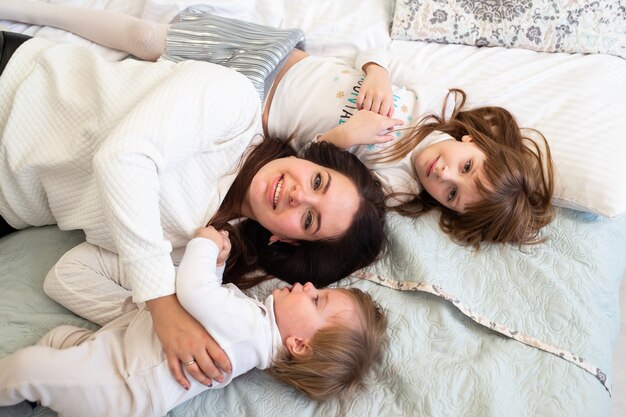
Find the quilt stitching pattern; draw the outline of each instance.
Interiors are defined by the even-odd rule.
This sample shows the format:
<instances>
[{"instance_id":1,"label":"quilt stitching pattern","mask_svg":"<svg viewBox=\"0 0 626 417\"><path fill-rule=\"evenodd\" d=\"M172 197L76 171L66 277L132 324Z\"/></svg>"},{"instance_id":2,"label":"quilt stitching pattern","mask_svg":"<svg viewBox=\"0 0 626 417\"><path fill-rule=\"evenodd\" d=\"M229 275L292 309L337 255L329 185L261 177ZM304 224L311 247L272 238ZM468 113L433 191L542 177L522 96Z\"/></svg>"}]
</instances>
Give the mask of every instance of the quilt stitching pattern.
<instances>
[{"instance_id":1,"label":"quilt stitching pattern","mask_svg":"<svg viewBox=\"0 0 626 417\"><path fill-rule=\"evenodd\" d=\"M457 309L477 323L501 334L532 347L551 353L575 365L594 376L604 387L610 396L612 396L612 384L608 379L606 373L596 366L588 362L578 355L540 340L527 334L517 331L490 319L474 311L459 298L448 292L439 286L423 282L421 283L416 282L398 281L364 271L358 271L352 275L359 277L396 290L407 291L419 291L428 293L442 298L452 303Z\"/></svg>"}]
</instances>

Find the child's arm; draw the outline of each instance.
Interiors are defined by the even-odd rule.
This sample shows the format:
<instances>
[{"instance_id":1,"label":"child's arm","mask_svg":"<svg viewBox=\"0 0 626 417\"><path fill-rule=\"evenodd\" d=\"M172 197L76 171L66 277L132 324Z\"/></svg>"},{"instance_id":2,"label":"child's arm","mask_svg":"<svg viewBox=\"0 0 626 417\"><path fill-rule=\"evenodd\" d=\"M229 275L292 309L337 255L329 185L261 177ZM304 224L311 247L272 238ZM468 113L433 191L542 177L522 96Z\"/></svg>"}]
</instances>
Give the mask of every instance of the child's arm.
<instances>
[{"instance_id":1,"label":"child's arm","mask_svg":"<svg viewBox=\"0 0 626 417\"><path fill-rule=\"evenodd\" d=\"M176 284L177 295L181 304L215 339L227 353L232 364L232 373L225 375L224 383L228 383L233 377L252 368L263 364L269 342L265 343L263 338L267 336L267 329L263 324L263 312L255 301L246 296L232 284L222 285L220 268L216 268L217 264L224 261L230 249L230 242L226 234L209 226L198 230L196 237L188 243L177 273Z\"/></svg>"},{"instance_id":2,"label":"child's arm","mask_svg":"<svg viewBox=\"0 0 626 417\"><path fill-rule=\"evenodd\" d=\"M394 114L393 97L391 83L388 71L384 68L373 62L369 62L363 66L363 70L366 74L365 78L361 86L356 103L358 109L372 111L381 115L390 117Z\"/></svg>"},{"instance_id":3,"label":"child's arm","mask_svg":"<svg viewBox=\"0 0 626 417\"><path fill-rule=\"evenodd\" d=\"M221 270L230 249L230 241L220 232L210 226L198 229L194 238L188 243L182 260L178 268L176 282L176 290L177 296L183 307L198 320L206 314L205 304L221 287Z\"/></svg>"},{"instance_id":4,"label":"child's arm","mask_svg":"<svg viewBox=\"0 0 626 417\"><path fill-rule=\"evenodd\" d=\"M389 70L390 57L388 52L383 49L372 49L361 52L356 58L355 67L364 71L365 78L360 88L359 94L356 102L357 108L372 111L382 115L391 117L394 112L394 106L390 75Z\"/></svg>"},{"instance_id":5,"label":"child's arm","mask_svg":"<svg viewBox=\"0 0 626 417\"><path fill-rule=\"evenodd\" d=\"M343 149L348 149L355 145L364 145L385 143L394 140L395 136L391 133L395 127L403 125L403 121L398 119L392 119L369 110L360 110L346 122L317 137L317 141L325 141Z\"/></svg>"},{"instance_id":6,"label":"child's arm","mask_svg":"<svg viewBox=\"0 0 626 417\"><path fill-rule=\"evenodd\" d=\"M370 49L358 54L355 61L355 67L363 70L367 74L360 88L356 103L360 110L345 123L338 126L321 135L316 136L317 141L323 140L333 144L343 149L348 149L355 145L365 145L385 143L394 140L395 136L391 133L392 129L403 124L402 120L390 118L393 113L393 98L388 69L390 58L389 53L383 49Z\"/></svg>"},{"instance_id":7,"label":"child's arm","mask_svg":"<svg viewBox=\"0 0 626 417\"><path fill-rule=\"evenodd\" d=\"M52 4L40 1L10 0L1 0L0 5L0 19L11 20L30 24L55 27L75 34L104 46L127 52L143 60L156 61L164 51L165 45L165 38L169 25L139 19L129 15L111 11Z\"/></svg>"},{"instance_id":8,"label":"child's arm","mask_svg":"<svg viewBox=\"0 0 626 417\"><path fill-rule=\"evenodd\" d=\"M216 261L217 273L221 275L224 269L225 262L231 250L231 243L228 237L229 236L228 231L224 230L217 231L213 226L198 228L194 237L198 238L198 237L210 240L217 245L219 252Z\"/></svg>"},{"instance_id":9,"label":"child's arm","mask_svg":"<svg viewBox=\"0 0 626 417\"><path fill-rule=\"evenodd\" d=\"M246 333L244 317L253 316L258 313L258 307L247 297L234 287L222 285L221 268L217 267L218 262L225 260L230 248L230 243L226 235L210 226L198 230L196 237L187 244L185 252L177 271L176 284L177 296L182 306L212 334L218 339L220 334Z\"/></svg>"}]
</instances>

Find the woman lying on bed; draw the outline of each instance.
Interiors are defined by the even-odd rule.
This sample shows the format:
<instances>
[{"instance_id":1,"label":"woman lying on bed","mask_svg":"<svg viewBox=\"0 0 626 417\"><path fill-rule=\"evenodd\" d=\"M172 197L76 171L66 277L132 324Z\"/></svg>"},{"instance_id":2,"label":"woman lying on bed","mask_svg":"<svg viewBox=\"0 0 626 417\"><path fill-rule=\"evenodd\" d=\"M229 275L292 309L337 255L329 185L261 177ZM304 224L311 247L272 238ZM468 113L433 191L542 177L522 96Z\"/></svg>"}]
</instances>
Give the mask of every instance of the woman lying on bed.
<instances>
[{"instance_id":1,"label":"woman lying on bed","mask_svg":"<svg viewBox=\"0 0 626 417\"><path fill-rule=\"evenodd\" d=\"M0 77L0 215L14 229L57 223L62 230L83 229L88 241L72 251L77 257L65 256L58 267L77 265L98 250L114 257L119 269L104 271L131 290L134 303L146 302L166 353L171 371L182 385L187 383L179 362L194 357L200 366L190 374L204 384L221 377L211 358L223 369L229 369L227 358L206 332L178 303L175 294L175 274L170 251L185 245L197 228L210 222L229 231L234 246L225 275L226 280L245 286L249 273L259 268L286 280L310 280L322 287L375 260L383 247L383 193L378 183L356 157L331 145L313 147L301 159L282 141L266 139L250 150L243 161L237 165L258 128L261 117L258 95L248 80L230 69L202 62L148 62L131 60L110 63L82 47L52 43L44 39L29 39L16 49ZM243 217L248 219L231 227L228 222Z\"/></svg>"},{"instance_id":2,"label":"woman lying on bed","mask_svg":"<svg viewBox=\"0 0 626 417\"><path fill-rule=\"evenodd\" d=\"M56 26L115 49L120 49L146 60L204 60L232 67L248 76L262 93L267 95L263 116L264 130L274 137L285 137L296 130L300 139L295 145L299 150L316 140L329 141L356 154L381 180L388 195L387 204L404 215L417 216L435 207L441 210L441 226L456 242L478 246L480 242L539 243L538 231L552 219L553 170L549 147L541 133L536 140L525 136L510 113L501 107L464 108L466 94L456 89L450 98L448 90L415 84L414 77L399 64L390 62L385 50L364 51L356 58L356 70L337 59L313 57L297 49L281 61L283 49L267 47L267 39L291 38L301 42L303 35L297 30L280 30L212 15L200 7L188 9L179 16L181 21L170 25L151 22L112 12L10 0L0 12L0 17L35 24ZM405 134L390 130L405 122L414 124ZM391 87L389 72L395 82L408 88ZM276 57L271 63L262 61L265 56ZM241 62L254 61L252 70ZM241 34L239 39L233 39L233 33ZM391 119L394 110L399 119Z\"/></svg>"}]
</instances>

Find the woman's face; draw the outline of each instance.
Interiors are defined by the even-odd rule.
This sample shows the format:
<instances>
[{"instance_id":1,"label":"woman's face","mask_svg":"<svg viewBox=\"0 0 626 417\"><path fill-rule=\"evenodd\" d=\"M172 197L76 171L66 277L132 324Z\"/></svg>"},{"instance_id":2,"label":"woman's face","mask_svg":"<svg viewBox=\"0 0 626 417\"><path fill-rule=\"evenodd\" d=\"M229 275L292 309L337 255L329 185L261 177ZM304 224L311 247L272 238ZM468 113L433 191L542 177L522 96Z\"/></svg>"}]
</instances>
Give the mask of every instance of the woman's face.
<instances>
[{"instance_id":1,"label":"woman's face","mask_svg":"<svg viewBox=\"0 0 626 417\"><path fill-rule=\"evenodd\" d=\"M288 157L271 161L260 169L252 179L243 207L242 214L258 222L273 234L272 239L293 243L298 240L312 241L340 236L348 229L359 206L360 199L355 186L346 176L336 171L296 157Z\"/></svg>"}]
</instances>

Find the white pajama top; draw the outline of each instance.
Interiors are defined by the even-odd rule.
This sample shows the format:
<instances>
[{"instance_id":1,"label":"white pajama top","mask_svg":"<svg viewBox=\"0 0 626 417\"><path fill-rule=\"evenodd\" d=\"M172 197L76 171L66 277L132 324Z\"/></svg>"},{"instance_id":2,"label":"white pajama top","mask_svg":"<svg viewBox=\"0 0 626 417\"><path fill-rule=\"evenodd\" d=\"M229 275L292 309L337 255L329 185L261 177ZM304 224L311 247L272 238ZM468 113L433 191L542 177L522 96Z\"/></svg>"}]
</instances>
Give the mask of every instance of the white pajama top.
<instances>
[{"instance_id":1,"label":"white pajama top","mask_svg":"<svg viewBox=\"0 0 626 417\"><path fill-rule=\"evenodd\" d=\"M0 214L15 228L56 224L63 230L83 229L89 242L118 254L132 286L134 302L140 302L175 293L175 271L169 255L173 247L183 247L198 228L205 225L218 208L234 178L234 167L260 127L261 110L259 97L249 80L230 69L200 61L171 62L164 60L152 63L130 59L110 63L85 48L33 38L18 48L0 78Z\"/></svg>"}]
</instances>

